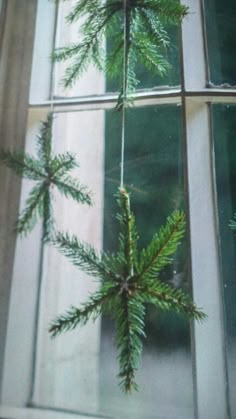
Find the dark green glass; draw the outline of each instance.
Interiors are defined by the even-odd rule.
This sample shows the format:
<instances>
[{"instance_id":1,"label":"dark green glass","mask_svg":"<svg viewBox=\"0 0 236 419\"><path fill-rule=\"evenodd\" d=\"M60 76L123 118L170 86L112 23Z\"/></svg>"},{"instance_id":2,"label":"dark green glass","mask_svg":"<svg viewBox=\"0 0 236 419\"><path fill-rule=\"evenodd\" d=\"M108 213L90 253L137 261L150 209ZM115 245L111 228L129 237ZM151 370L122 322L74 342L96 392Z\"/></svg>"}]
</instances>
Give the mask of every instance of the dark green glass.
<instances>
[{"instance_id":1,"label":"dark green glass","mask_svg":"<svg viewBox=\"0 0 236 419\"><path fill-rule=\"evenodd\" d=\"M212 108L213 122L213 127L215 154L216 176L217 196L220 240L221 262L222 282L222 286L224 297L224 301L226 324L227 346L227 354L229 381L229 386L231 397L232 418L236 417L236 403L234 395L236 388L235 354L236 348L236 281L235 277L236 267L236 231L232 231L229 224L236 212L236 114L236 105L232 106L224 105L214 105Z\"/></svg>"},{"instance_id":2,"label":"dark green glass","mask_svg":"<svg viewBox=\"0 0 236 419\"><path fill-rule=\"evenodd\" d=\"M236 62L235 58L236 44L236 4L235 0L204 0L205 10L206 28L208 56L210 72L210 79L209 81L216 85L227 84L225 85L236 85Z\"/></svg>"}]
</instances>

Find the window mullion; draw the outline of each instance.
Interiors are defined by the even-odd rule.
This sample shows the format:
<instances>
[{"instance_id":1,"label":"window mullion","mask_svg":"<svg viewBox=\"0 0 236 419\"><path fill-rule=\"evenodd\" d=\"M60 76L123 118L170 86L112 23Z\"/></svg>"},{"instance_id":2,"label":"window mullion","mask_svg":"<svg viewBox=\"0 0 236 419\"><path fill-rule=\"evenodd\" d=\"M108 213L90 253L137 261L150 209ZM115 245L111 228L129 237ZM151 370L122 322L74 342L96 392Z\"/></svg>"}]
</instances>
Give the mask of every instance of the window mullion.
<instances>
[{"instance_id":1,"label":"window mullion","mask_svg":"<svg viewBox=\"0 0 236 419\"><path fill-rule=\"evenodd\" d=\"M189 217L191 248L192 280L193 297L197 305L203 308L208 317L204 324L194 324L193 331L194 353L194 371L196 414L196 419L222 419L227 417L226 370L224 339L224 328L219 266L219 255L216 222L216 212L214 202L214 182L212 165L211 133L208 106L204 97L193 98L184 96L183 103L185 118L187 173L189 208ZM204 40L204 27L202 19L202 0L184 0L183 3L190 7L189 14L183 23L182 34L183 58L183 91L189 95L194 91L204 91L206 84L206 62Z\"/></svg>"}]
</instances>

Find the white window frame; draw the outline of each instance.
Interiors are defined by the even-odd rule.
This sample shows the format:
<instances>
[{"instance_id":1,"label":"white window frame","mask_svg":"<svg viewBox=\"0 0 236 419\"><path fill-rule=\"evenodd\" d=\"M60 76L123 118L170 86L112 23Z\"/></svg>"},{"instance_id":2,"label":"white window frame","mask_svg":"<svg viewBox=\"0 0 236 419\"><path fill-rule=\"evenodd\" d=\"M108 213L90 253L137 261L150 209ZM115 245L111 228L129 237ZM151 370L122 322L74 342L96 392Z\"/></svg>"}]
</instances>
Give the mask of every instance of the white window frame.
<instances>
[{"instance_id":1,"label":"white window frame","mask_svg":"<svg viewBox=\"0 0 236 419\"><path fill-rule=\"evenodd\" d=\"M182 3L190 7L190 13L184 21L182 27L182 88L147 90L135 93L135 106L173 104L181 104L183 109L184 139L184 144L186 156L186 177L188 192L189 231L191 244L191 257L193 297L199 307L203 307L208 316L207 321L203 324L193 323L192 328L193 356L193 372L196 419L223 419L230 418L229 391L227 384L227 364L225 342L223 295L220 275L218 231L212 138L210 111L210 105L215 103L226 104L236 104L236 89L206 88L207 70L207 64L204 25L202 12L203 8L203 0L183 0ZM54 113L101 109L112 109L116 100L116 95L110 94L60 99L54 99ZM51 101L43 99L29 103L29 112L30 118L40 118L50 110ZM43 417L40 412L24 409L24 418L49 418L53 417L50 412L45 412ZM19 418L20 411L7 407L0 407L0 414ZM8 365L5 369L5 379L14 373L12 366ZM8 350L13 350L14 341L8 339L6 343ZM3 381L3 402L7 403L7 398L4 398L4 379ZM18 403L23 407L24 395ZM24 345L27 354L27 342L25 338ZM41 237L36 231L37 241ZM63 419L67 419L67 414L63 413ZM26 392L26 388L22 388L22 393ZM22 366L27 362L24 358ZM72 413L68 418L73 418Z\"/></svg>"}]
</instances>

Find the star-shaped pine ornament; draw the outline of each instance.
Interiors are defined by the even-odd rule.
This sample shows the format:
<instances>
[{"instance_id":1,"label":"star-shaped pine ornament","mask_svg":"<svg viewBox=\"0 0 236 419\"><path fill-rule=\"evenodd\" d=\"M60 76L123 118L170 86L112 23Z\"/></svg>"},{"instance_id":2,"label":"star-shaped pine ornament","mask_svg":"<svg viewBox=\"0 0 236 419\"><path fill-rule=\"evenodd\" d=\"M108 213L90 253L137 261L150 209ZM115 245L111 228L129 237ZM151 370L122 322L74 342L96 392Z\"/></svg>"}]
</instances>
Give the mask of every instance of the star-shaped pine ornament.
<instances>
[{"instance_id":1,"label":"star-shaped pine ornament","mask_svg":"<svg viewBox=\"0 0 236 419\"><path fill-rule=\"evenodd\" d=\"M16 151L12 152L5 150L0 150L0 160L8 167L21 177L35 181L36 185L31 190L26 201L24 209L19 216L16 225L16 231L20 234L26 234L31 231L39 218L43 218L43 239L47 241L53 229L54 222L52 208L52 187L56 188L67 197L70 197L80 203L91 205L92 203L91 197L89 192L85 186L79 184L79 182L68 174L71 170L79 166L74 155L68 152L67 153L54 155L52 152L52 134L53 116L51 112L47 117L46 121L42 122L40 133L37 137L37 158L34 157L22 151Z\"/></svg>"},{"instance_id":2,"label":"star-shaped pine ornament","mask_svg":"<svg viewBox=\"0 0 236 419\"><path fill-rule=\"evenodd\" d=\"M64 87L70 87L87 69L91 63L100 70L105 70L107 75L111 77L120 77L122 68L125 82L119 96L117 107L121 108L130 98L130 94L134 91L138 83L136 72L137 65L141 64L148 70L161 76L165 75L170 66L165 56L170 43L170 38L166 29L167 25L179 26L181 22L188 12L188 8L177 0L107 0L103 2L99 0L78 0L72 8L66 19L68 23L77 23L81 19L85 21L79 26L79 42L56 49L53 54L53 59L58 62L65 61L69 63L64 76ZM106 42L110 48L103 48Z\"/></svg>"},{"instance_id":3,"label":"star-shaped pine ornament","mask_svg":"<svg viewBox=\"0 0 236 419\"><path fill-rule=\"evenodd\" d=\"M182 313L191 319L202 320L206 317L204 313L196 307L190 296L180 289L175 289L158 279L159 274L164 267L172 262L171 256L176 250L184 234L185 228L185 217L182 211L174 211L172 215L168 217L166 223L154 236L147 248L139 252L137 248L138 236L136 232L135 220L130 208L129 195L123 187L119 192L118 204L120 208L118 219L120 223L119 248L117 254L103 253L99 256L93 247L82 243L75 237L70 238L67 234L57 233L52 243L66 256L72 260L73 264L85 272L100 280L100 288L80 308L72 307L65 314L58 317L51 323L49 331L53 337L65 331L73 329L80 324L84 325L90 318L95 319L104 312L109 313L115 321L120 370L119 374L121 389L127 392L138 388L135 380L135 372L137 371L142 350L142 339L145 335L144 328L145 304L152 304L162 310L173 310L177 313Z\"/></svg>"}]
</instances>

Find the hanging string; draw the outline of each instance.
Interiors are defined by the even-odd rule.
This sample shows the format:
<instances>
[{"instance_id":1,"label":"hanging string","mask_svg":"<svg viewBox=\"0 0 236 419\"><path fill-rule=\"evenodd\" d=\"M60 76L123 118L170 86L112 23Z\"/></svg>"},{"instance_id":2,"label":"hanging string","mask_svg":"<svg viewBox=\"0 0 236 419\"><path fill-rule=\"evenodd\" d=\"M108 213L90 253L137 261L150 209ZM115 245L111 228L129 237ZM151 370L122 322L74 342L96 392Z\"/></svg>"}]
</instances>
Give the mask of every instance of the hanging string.
<instances>
[{"instance_id":1,"label":"hanging string","mask_svg":"<svg viewBox=\"0 0 236 419\"><path fill-rule=\"evenodd\" d=\"M127 68L127 46L126 42L127 22L127 13L126 6L127 8L126 1L128 0L124 0L123 2L124 10L124 45L123 66L123 90L122 95L123 93L122 114L122 124L121 145L121 161L120 166L121 170L120 177L120 187L123 188L124 182L124 159L125 137L125 110L126 94L127 72L126 74Z\"/></svg>"},{"instance_id":2,"label":"hanging string","mask_svg":"<svg viewBox=\"0 0 236 419\"><path fill-rule=\"evenodd\" d=\"M52 61L51 77L50 84L50 99L49 97L50 105L50 112L53 113L54 109L54 95L56 84L56 65L53 59ZM61 9L57 3L56 8L56 13L54 26L53 41L53 49L57 48L59 43L59 27L58 22L60 21L60 17Z\"/></svg>"}]
</instances>

